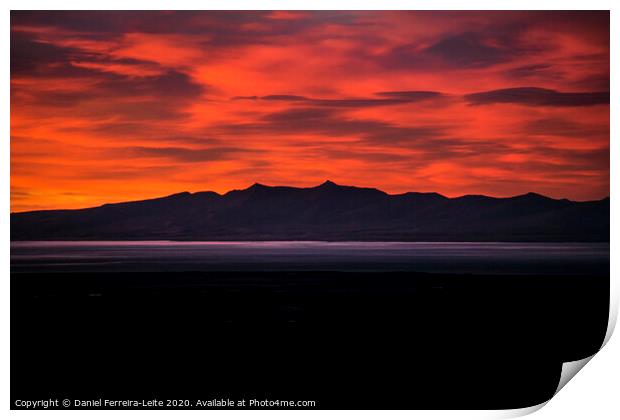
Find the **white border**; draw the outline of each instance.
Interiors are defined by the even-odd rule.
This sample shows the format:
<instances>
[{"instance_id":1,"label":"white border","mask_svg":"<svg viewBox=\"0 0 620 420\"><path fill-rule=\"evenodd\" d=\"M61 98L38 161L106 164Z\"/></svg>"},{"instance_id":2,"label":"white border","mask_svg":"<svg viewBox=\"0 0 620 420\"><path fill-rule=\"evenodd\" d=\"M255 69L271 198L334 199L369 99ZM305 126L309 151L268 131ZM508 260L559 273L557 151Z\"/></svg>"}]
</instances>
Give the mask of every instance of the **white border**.
<instances>
[{"instance_id":1,"label":"white border","mask_svg":"<svg viewBox=\"0 0 620 420\"><path fill-rule=\"evenodd\" d=\"M10 249L9 245L10 149L9 145L10 129L9 99L10 95L9 10L92 9L140 10L173 9L276 10L280 9L369 10L535 10L611 10L611 75L619 68L617 46L620 35L615 13L620 9L620 3L616 1L590 0L586 2L571 0L524 0L511 2L492 0L450 0L420 1L386 0L375 2L360 0L331 0L295 1L271 0L255 1L229 0L225 2L180 0L174 2L158 0L121 0L93 1L59 0L53 1L9 0L7 8L1 19L3 30L3 64L0 70L3 76L5 95L1 104L3 125L5 134L0 150L1 161L0 230L3 240L0 244L0 279L2 290L1 320L2 336L0 375L3 409L9 410L9 318L10 308L9 279ZM617 395L620 390L620 346L617 336L578 374L578 378L570 382L541 410L531 416L537 419L620 419L620 402ZM297 411L293 412L279 411L191 411L182 412L150 411L145 415L155 419L181 416L185 418L212 418L233 419L250 416L259 419L318 418L334 418L351 417L369 419L378 417L403 418L490 418L505 417L506 412L473 411L464 412L454 411L333 411L329 412ZM616 321L618 304L618 264L614 263L619 255L616 242L619 237L617 219L611 218L611 248L612 324ZM611 141L611 214L620 214L620 209L615 199L620 191L617 186L619 141ZM85 413L76 411L11 411L9 415L16 418L32 418L42 416L61 419L83 418ZM87 418L129 418L146 414L132 411L88 411ZM616 116L618 109L618 95L611 94L611 115ZM611 118L611 139L618 131L617 118ZM612 76L611 92L618 93L618 80Z\"/></svg>"}]
</instances>

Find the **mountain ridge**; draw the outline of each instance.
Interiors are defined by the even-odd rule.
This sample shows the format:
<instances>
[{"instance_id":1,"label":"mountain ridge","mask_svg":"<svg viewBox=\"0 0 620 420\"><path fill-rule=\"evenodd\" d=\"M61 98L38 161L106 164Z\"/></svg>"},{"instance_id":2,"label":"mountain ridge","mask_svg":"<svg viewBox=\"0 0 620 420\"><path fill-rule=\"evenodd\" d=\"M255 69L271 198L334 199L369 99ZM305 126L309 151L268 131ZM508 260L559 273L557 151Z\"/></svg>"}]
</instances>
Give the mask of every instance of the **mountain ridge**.
<instances>
[{"instance_id":1,"label":"mountain ridge","mask_svg":"<svg viewBox=\"0 0 620 420\"><path fill-rule=\"evenodd\" d=\"M11 213L11 240L64 240L75 239L90 240L105 239L130 240L145 239L202 240L310 240L463 241L609 241L609 198L583 202L551 198L531 192L511 197L501 198L479 195L467 195L451 198L432 192L410 192L390 195L378 189L339 185L329 180L315 187L269 186L257 183L245 189L233 190L220 194L212 191L182 192L151 199L113 203L81 209L41 210Z\"/></svg>"}]
</instances>

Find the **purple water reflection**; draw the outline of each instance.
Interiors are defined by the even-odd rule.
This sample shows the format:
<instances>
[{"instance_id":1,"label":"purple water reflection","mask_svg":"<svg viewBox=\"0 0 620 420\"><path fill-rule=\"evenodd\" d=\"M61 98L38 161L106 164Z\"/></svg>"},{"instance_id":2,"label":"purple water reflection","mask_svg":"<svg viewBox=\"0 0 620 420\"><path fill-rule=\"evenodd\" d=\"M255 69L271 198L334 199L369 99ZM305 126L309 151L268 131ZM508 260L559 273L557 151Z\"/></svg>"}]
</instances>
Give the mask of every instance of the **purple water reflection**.
<instances>
[{"instance_id":1,"label":"purple water reflection","mask_svg":"<svg viewBox=\"0 0 620 420\"><path fill-rule=\"evenodd\" d=\"M609 243L554 243L394 242L215 242L135 241L21 241L11 243L11 271L188 271L211 270L346 270L379 271L402 270L426 272L520 273L600 273L609 271Z\"/></svg>"}]
</instances>

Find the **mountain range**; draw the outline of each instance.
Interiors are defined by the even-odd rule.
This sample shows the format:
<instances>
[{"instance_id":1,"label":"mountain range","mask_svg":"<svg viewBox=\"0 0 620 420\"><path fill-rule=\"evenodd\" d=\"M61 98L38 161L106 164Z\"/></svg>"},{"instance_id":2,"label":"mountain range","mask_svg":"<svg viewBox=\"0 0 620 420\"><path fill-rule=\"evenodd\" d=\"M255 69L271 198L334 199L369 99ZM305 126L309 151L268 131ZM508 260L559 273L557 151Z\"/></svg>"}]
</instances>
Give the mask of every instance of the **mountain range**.
<instances>
[{"instance_id":1,"label":"mountain range","mask_svg":"<svg viewBox=\"0 0 620 420\"><path fill-rule=\"evenodd\" d=\"M11 214L11 240L283 240L370 241L610 241L610 213L609 198L596 201L578 202L565 199L554 199L533 193L507 198L473 195L451 198L435 193L418 193L388 194L377 189L343 186L328 181L313 188L271 187L256 183L245 190L232 190L224 195L213 192L180 193L160 198L111 204L76 210L42 210Z\"/></svg>"}]
</instances>

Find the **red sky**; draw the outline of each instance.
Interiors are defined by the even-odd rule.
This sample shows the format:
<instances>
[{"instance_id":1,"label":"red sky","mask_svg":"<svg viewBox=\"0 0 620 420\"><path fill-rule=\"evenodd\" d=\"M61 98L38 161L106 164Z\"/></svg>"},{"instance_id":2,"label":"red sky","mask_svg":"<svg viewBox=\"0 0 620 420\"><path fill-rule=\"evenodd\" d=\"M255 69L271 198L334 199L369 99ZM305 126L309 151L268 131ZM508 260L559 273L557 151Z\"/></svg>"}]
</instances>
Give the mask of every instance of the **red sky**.
<instances>
[{"instance_id":1,"label":"red sky","mask_svg":"<svg viewBox=\"0 0 620 420\"><path fill-rule=\"evenodd\" d=\"M156 197L182 191L226 191L258 182L269 185L314 186L328 179L340 184L377 187L387 192L434 191L450 196L473 194L510 196L532 191L558 198L599 199L609 195L609 13L601 12L274 12L11 12L11 206L13 211L94 206L104 203Z\"/></svg>"}]
</instances>

